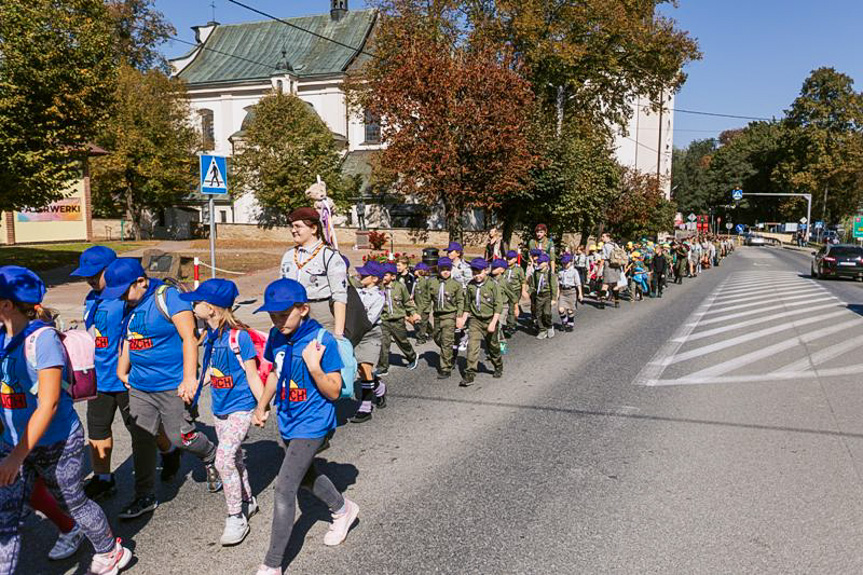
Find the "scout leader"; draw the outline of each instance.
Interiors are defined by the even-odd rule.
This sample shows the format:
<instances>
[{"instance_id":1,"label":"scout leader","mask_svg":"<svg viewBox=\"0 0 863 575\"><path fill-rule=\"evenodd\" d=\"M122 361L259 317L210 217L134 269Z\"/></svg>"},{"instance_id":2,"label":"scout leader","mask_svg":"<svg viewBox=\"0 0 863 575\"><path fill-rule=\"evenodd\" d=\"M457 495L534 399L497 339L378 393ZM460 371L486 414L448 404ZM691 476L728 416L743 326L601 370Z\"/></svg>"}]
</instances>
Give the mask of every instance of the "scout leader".
<instances>
[{"instance_id":1,"label":"scout leader","mask_svg":"<svg viewBox=\"0 0 863 575\"><path fill-rule=\"evenodd\" d=\"M385 298L384 308L381 316L382 322L382 328L381 349L377 367L377 376L387 375L389 367L389 353L391 342L394 340L405 357L408 370L414 370L418 364L418 357L416 353L408 339L405 323L406 319L412 323L418 321L420 316L416 314L416 306L411 299L406 287L395 279L398 274L395 263L387 263L383 265L383 274L382 288Z\"/></svg>"},{"instance_id":2,"label":"scout leader","mask_svg":"<svg viewBox=\"0 0 863 575\"><path fill-rule=\"evenodd\" d=\"M552 321L552 305L558 300L558 276L550 271L550 259L548 254L541 254L537 260L537 268L528 277L528 288L536 315L539 332L536 339L544 339L554 337L554 329Z\"/></svg>"},{"instance_id":3,"label":"scout leader","mask_svg":"<svg viewBox=\"0 0 863 575\"><path fill-rule=\"evenodd\" d=\"M473 384L478 365L481 343L485 340L487 357L494 367L493 378L501 378L503 374L503 365L499 337L498 322L504 306L505 299L497 283L488 278L489 263L484 258L475 258L469 263L473 273L473 279L468 285L465 293L467 309L463 315L464 320L470 317L468 336L467 367L460 385L466 387Z\"/></svg>"},{"instance_id":4,"label":"scout leader","mask_svg":"<svg viewBox=\"0 0 863 575\"><path fill-rule=\"evenodd\" d=\"M431 302L434 321L433 339L440 349L438 372L438 379L445 379L450 377L453 368L455 355L454 351L455 333L456 328L464 326L463 316L465 309L465 299L464 290L461 283L451 277L453 262L449 257L441 257L437 263L438 276L428 279L427 292Z\"/></svg>"}]
</instances>

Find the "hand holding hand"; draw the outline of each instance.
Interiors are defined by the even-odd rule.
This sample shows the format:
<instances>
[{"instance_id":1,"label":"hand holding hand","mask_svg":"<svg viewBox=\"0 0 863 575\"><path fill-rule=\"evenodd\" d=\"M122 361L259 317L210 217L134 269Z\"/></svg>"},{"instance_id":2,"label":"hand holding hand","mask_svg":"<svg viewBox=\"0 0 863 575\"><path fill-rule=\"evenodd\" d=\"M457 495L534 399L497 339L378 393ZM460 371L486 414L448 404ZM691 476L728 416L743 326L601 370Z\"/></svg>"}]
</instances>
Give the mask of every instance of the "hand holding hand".
<instances>
[{"instance_id":1,"label":"hand holding hand","mask_svg":"<svg viewBox=\"0 0 863 575\"><path fill-rule=\"evenodd\" d=\"M256 426L260 427L264 427L269 416L269 409L263 409L259 406L257 406L253 413L252 419L252 423Z\"/></svg>"},{"instance_id":2,"label":"hand holding hand","mask_svg":"<svg viewBox=\"0 0 863 575\"><path fill-rule=\"evenodd\" d=\"M184 379L178 388L177 393L179 397L181 397L186 404L191 404L194 399L195 394L197 386L197 382L192 380L188 380Z\"/></svg>"}]
</instances>

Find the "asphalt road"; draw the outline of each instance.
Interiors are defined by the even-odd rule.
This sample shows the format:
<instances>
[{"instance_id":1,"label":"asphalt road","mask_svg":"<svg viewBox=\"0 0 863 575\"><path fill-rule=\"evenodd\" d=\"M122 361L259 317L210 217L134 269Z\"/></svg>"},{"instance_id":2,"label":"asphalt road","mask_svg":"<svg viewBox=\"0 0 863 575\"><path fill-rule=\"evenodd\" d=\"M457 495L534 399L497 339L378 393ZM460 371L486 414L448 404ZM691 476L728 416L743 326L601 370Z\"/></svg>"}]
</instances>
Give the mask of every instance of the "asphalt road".
<instances>
[{"instance_id":1,"label":"asphalt road","mask_svg":"<svg viewBox=\"0 0 863 575\"><path fill-rule=\"evenodd\" d=\"M863 437L860 345L863 341L862 283L849 281L811 282L806 254L769 248L743 248L719 267L669 289L663 299L623 304L620 310L581 308L575 332L542 342L520 333L511 341L502 381L481 373L474 388L459 389L457 376L444 383L435 380L433 347L426 346L419 371L389 370L389 407L375 412L373 422L340 428L330 450L322 454L321 467L361 506L360 521L341 548L324 547L327 510L309 495L302 495L288 573L364 574L405 573L489 574L604 573L740 574L745 573L863 573L863 489ZM130 574L254 574L268 543L274 476L282 459L273 427L254 431L246 442L251 479L263 512L252 519L250 538L236 548L218 546L224 518L224 497L206 493L201 466L186 456L187 478L160 487L161 506L150 518L120 523L115 516L131 491L127 433L116 423L121 493L104 505L119 533L133 545L138 559ZM55 537L54 528L35 517L26 522L21 573L82 573L90 548L68 561L53 565L44 559Z\"/></svg>"}]
</instances>

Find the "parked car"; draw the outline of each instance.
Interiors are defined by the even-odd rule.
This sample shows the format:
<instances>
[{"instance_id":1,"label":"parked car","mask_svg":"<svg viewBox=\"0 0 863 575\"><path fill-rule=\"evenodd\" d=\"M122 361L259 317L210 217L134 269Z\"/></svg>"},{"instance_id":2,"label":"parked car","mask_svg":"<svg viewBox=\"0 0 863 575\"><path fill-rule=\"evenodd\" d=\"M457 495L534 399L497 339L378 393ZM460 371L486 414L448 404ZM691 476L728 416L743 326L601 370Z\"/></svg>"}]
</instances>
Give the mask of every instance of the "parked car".
<instances>
[{"instance_id":1,"label":"parked car","mask_svg":"<svg viewBox=\"0 0 863 575\"><path fill-rule=\"evenodd\" d=\"M849 244L827 244L818 251L811 252L814 258L811 264L811 277L816 278L863 277L863 247Z\"/></svg>"},{"instance_id":2,"label":"parked car","mask_svg":"<svg viewBox=\"0 0 863 575\"><path fill-rule=\"evenodd\" d=\"M767 245L767 241L764 236L756 233L749 233L745 238L744 243L748 246L763 246Z\"/></svg>"}]
</instances>

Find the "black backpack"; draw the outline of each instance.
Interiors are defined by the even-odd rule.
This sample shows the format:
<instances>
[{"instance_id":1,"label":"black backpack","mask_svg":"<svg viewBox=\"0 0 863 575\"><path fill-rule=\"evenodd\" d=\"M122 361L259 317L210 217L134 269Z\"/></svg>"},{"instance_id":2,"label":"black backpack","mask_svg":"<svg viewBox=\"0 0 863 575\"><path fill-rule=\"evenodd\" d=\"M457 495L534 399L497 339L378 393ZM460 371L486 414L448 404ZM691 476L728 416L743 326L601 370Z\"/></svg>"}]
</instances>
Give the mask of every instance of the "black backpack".
<instances>
[{"instance_id":1,"label":"black backpack","mask_svg":"<svg viewBox=\"0 0 863 575\"><path fill-rule=\"evenodd\" d=\"M347 284L347 299L345 325L345 335L355 348L367 332L371 330L373 326L369 320L363 303L356 289L349 281ZM339 253L331 248L326 248L331 250L332 253L325 263L325 270L327 270L331 259Z\"/></svg>"}]
</instances>

